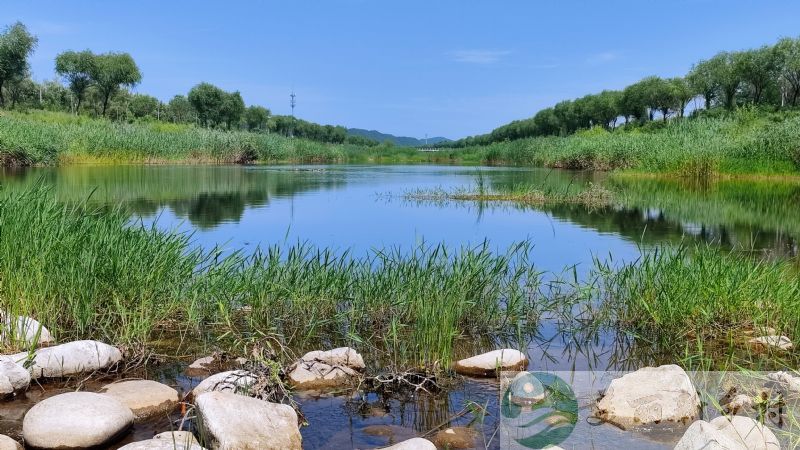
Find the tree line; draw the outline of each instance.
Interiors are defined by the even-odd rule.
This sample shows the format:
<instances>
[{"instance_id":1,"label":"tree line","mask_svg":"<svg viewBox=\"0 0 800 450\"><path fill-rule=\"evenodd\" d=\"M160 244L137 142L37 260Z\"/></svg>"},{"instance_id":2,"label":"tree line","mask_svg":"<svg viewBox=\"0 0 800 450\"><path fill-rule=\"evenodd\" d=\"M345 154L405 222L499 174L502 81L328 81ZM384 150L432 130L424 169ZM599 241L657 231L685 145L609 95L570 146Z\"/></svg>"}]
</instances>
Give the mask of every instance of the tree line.
<instances>
[{"instance_id":1,"label":"tree line","mask_svg":"<svg viewBox=\"0 0 800 450\"><path fill-rule=\"evenodd\" d=\"M258 105L246 106L239 91L229 92L203 81L192 88L187 95L176 95L166 103L150 95L131 92L142 81L142 75L131 54L120 52L97 54L89 50L78 51L68 50L56 55L55 70L58 78L50 81L37 82L32 79L28 60L36 48L39 39L30 33L22 23L17 22L5 28L0 34L0 108L15 109L39 109L102 117L117 121L160 121L185 124L217 129L272 133L326 142L374 146L379 142L358 136L349 136L343 126L322 125L288 116L273 115L269 109Z\"/></svg>"},{"instance_id":2,"label":"tree line","mask_svg":"<svg viewBox=\"0 0 800 450\"><path fill-rule=\"evenodd\" d=\"M564 136L580 130L599 126L610 130L622 125L642 124L650 121L684 117L689 104L696 99L703 109L721 108L732 110L742 105L750 104L778 109L796 107L800 101L800 38L782 38L775 45L734 52L720 52L711 58L695 63L685 77L665 78L649 76L621 90L607 90L572 100L566 100L539 111L531 118L511 122L484 135L472 136L450 143L453 148L540 136Z\"/></svg>"}]
</instances>

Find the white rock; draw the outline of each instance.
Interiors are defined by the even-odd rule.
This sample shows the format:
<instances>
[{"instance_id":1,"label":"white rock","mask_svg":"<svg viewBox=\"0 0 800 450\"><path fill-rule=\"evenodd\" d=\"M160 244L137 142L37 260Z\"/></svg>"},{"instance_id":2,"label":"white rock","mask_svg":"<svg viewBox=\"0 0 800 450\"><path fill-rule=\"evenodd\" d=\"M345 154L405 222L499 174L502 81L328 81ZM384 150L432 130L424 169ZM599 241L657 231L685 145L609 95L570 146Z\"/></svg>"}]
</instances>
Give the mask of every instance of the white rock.
<instances>
[{"instance_id":1,"label":"white rock","mask_svg":"<svg viewBox=\"0 0 800 450\"><path fill-rule=\"evenodd\" d=\"M454 369L457 373L465 375L482 376L492 376L496 374L497 370L522 370L526 368L528 361L526 355L518 350L510 349L499 349L461 360L455 363Z\"/></svg>"},{"instance_id":2,"label":"white rock","mask_svg":"<svg viewBox=\"0 0 800 450\"><path fill-rule=\"evenodd\" d=\"M333 366L320 362L313 362L299 361L289 368L290 371L288 376L291 386L297 389L313 389L326 388L340 386L347 383L360 375L353 369L346 366Z\"/></svg>"},{"instance_id":3,"label":"white rock","mask_svg":"<svg viewBox=\"0 0 800 450\"><path fill-rule=\"evenodd\" d=\"M30 384L31 378L29 372L21 366L10 360L3 358L0 362L0 397L7 398L27 390Z\"/></svg>"},{"instance_id":4,"label":"white rock","mask_svg":"<svg viewBox=\"0 0 800 450\"><path fill-rule=\"evenodd\" d=\"M436 446L430 441L426 439L422 438L412 438L396 444L391 446L382 448L382 450L436 450Z\"/></svg>"},{"instance_id":5,"label":"white rock","mask_svg":"<svg viewBox=\"0 0 800 450\"><path fill-rule=\"evenodd\" d=\"M351 368L357 370L362 370L366 367L363 358L357 351L349 347L341 347L326 351L312 351L305 354L299 359L307 362L316 361L321 362L330 366L342 366Z\"/></svg>"},{"instance_id":6,"label":"white rock","mask_svg":"<svg viewBox=\"0 0 800 450\"><path fill-rule=\"evenodd\" d=\"M23 436L27 446L45 449L68 448L84 448L100 446L113 441L122 436L132 426L134 418L132 412L125 405L107 395L85 392L71 392L50 397L36 404L26 414L23 421Z\"/></svg>"},{"instance_id":7,"label":"white rock","mask_svg":"<svg viewBox=\"0 0 800 450\"><path fill-rule=\"evenodd\" d=\"M204 450L196 440L192 433L185 431L175 431L173 432L166 432L158 434L149 440L141 441L128 444L118 450Z\"/></svg>"},{"instance_id":8,"label":"white rock","mask_svg":"<svg viewBox=\"0 0 800 450\"><path fill-rule=\"evenodd\" d=\"M249 371L241 370L222 372L211 376L205 379L201 382L193 389L192 393L195 398L204 393L214 391L229 391L246 395L249 395L250 389L257 381L256 377Z\"/></svg>"},{"instance_id":9,"label":"white rock","mask_svg":"<svg viewBox=\"0 0 800 450\"><path fill-rule=\"evenodd\" d=\"M48 329L35 319L24 316L7 316L4 314L0 314L3 318L3 327L0 331L0 340L29 345L36 343L38 345L48 345L54 343L55 341ZM39 339L35 343L37 334L39 334ZM38 331L41 326L41 332Z\"/></svg>"},{"instance_id":10,"label":"white rock","mask_svg":"<svg viewBox=\"0 0 800 450\"><path fill-rule=\"evenodd\" d=\"M179 393L171 387L151 380L129 380L106 385L98 392L113 397L132 410L136 421L158 416L165 416L175 409L179 401Z\"/></svg>"},{"instance_id":11,"label":"white rock","mask_svg":"<svg viewBox=\"0 0 800 450\"><path fill-rule=\"evenodd\" d=\"M204 435L210 438L212 448L216 450L279 450L301 450L302 440L299 430L296 412L290 406L268 402L227 392L207 392L196 398L196 406Z\"/></svg>"},{"instance_id":12,"label":"white rock","mask_svg":"<svg viewBox=\"0 0 800 450\"><path fill-rule=\"evenodd\" d=\"M206 356L208 357L197 358L193 363L188 366L188 368L193 369L197 369L201 370L208 369L208 366L213 365L216 359L212 356Z\"/></svg>"},{"instance_id":13,"label":"white rock","mask_svg":"<svg viewBox=\"0 0 800 450\"><path fill-rule=\"evenodd\" d=\"M795 394L800 394L800 376L795 376L787 372L775 372L767 375L767 378L772 381L776 382L783 386L788 392Z\"/></svg>"},{"instance_id":14,"label":"white rock","mask_svg":"<svg viewBox=\"0 0 800 450\"><path fill-rule=\"evenodd\" d=\"M767 335L750 339L748 342L753 347L762 349L767 348L776 348L782 350L790 350L794 347L791 341L787 336L771 335Z\"/></svg>"},{"instance_id":15,"label":"white rock","mask_svg":"<svg viewBox=\"0 0 800 450\"><path fill-rule=\"evenodd\" d=\"M31 378L56 378L107 369L122 361L122 354L117 348L98 341L85 340L76 341L36 350L33 364L30 369ZM28 353L17 353L17 354L5 356L0 359L8 359L21 364L28 357Z\"/></svg>"},{"instance_id":16,"label":"white rock","mask_svg":"<svg viewBox=\"0 0 800 450\"><path fill-rule=\"evenodd\" d=\"M612 381L604 396L598 403L598 417L624 428L666 422L675 422L688 423L697 417L700 406L700 401L695 388L685 371L677 365L666 365L658 367L647 367L625 375Z\"/></svg>"},{"instance_id":17,"label":"white rock","mask_svg":"<svg viewBox=\"0 0 800 450\"><path fill-rule=\"evenodd\" d=\"M0 450L23 450L23 447L15 440L5 435L0 435Z\"/></svg>"},{"instance_id":18,"label":"white rock","mask_svg":"<svg viewBox=\"0 0 800 450\"><path fill-rule=\"evenodd\" d=\"M710 422L700 420L692 423L676 446L674 450L780 450L780 444L772 431L749 417L739 416L734 416L730 419L724 416L716 418Z\"/></svg>"},{"instance_id":19,"label":"white rock","mask_svg":"<svg viewBox=\"0 0 800 450\"><path fill-rule=\"evenodd\" d=\"M745 412L753 408L753 398L747 395L743 394L738 394L732 398L730 402L725 405L723 405L727 411L731 413L736 414L740 412Z\"/></svg>"}]
</instances>

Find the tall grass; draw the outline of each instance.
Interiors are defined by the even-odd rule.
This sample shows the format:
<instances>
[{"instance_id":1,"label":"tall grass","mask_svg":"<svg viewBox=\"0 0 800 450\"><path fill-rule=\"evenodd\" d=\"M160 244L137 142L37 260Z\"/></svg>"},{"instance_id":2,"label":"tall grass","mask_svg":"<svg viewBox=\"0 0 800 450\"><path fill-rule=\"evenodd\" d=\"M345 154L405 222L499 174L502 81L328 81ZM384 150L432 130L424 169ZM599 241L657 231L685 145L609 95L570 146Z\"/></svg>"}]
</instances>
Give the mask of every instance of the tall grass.
<instances>
[{"instance_id":1,"label":"tall grass","mask_svg":"<svg viewBox=\"0 0 800 450\"><path fill-rule=\"evenodd\" d=\"M800 167L800 160L797 143L800 139L800 114L794 112L768 113L744 108L729 116L719 117L705 117L674 121L652 129L624 128L610 132L599 129L579 133L566 137L543 137L496 143L490 145L449 150L454 159L479 160L492 164L530 165L560 168L605 170L628 169L645 172L666 173L697 177L720 173L733 174L757 173L782 174L796 173Z\"/></svg>"},{"instance_id":2,"label":"tall grass","mask_svg":"<svg viewBox=\"0 0 800 450\"><path fill-rule=\"evenodd\" d=\"M542 137L496 143L486 146L442 150L438 152L421 152L412 148L367 147L327 144L269 134L215 131L174 124L120 124L57 113L36 112L24 114L10 112L0 115L0 163L7 165L52 164L74 162L155 162L188 161L220 163L253 162L335 163L339 162L481 164L498 164L576 169L610 170L623 169L697 177L706 177L717 174L796 174L800 168L800 114L792 111L773 113L744 108L735 113L720 117L702 117L675 121L647 128L624 128L611 132L595 129L564 137Z\"/></svg>"},{"instance_id":3,"label":"tall grass","mask_svg":"<svg viewBox=\"0 0 800 450\"><path fill-rule=\"evenodd\" d=\"M59 340L97 338L120 344L145 343L157 337L160 331L182 330L199 336L205 333L221 335L227 332L272 334L289 346L326 345L359 342L374 347L376 341L402 364L437 366L449 364L455 341L461 337L514 332L534 321L539 278L528 259L529 246L522 244L495 255L487 244L453 251L442 246L422 246L409 252L377 250L364 258L299 244L287 250L272 246L247 258L238 253L223 257L216 251L193 250L190 236L161 231L131 223L123 211L60 204L46 191L38 189L3 196L0 203L0 304L9 314L32 316L50 328Z\"/></svg>"},{"instance_id":4,"label":"tall grass","mask_svg":"<svg viewBox=\"0 0 800 450\"><path fill-rule=\"evenodd\" d=\"M649 342L655 347L673 354L693 343L690 353L695 353L704 347L718 351L717 358L725 359L733 349L746 347L746 340L754 334L759 335L767 334L772 327L777 333L800 339L800 280L796 267L789 261L772 261L741 256L734 252L724 251L706 244L692 246L668 247L645 253L638 261L616 268L607 263L597 263L597 270L603 282L603 308L610 312L616 326Z\"/></svg>"}]
</instances>

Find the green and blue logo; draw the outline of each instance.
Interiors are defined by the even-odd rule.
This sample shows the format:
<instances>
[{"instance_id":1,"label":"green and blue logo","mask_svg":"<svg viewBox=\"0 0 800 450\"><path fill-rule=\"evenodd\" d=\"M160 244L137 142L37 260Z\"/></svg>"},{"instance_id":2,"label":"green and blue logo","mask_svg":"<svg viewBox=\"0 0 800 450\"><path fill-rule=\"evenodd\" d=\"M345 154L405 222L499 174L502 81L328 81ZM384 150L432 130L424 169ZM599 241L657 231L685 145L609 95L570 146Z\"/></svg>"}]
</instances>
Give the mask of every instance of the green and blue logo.
<instances>
[{"instance_id":1,"label":"green and blue logo","mask_svg":"<svg viewBox=\"0 0 800 450\"><path fill-rule=\"evenodd\" d=\"M530 449L543 449L561 444L572 433L578 418L578 405L576 397L570 385L556 375L543 372L519 372L503 391L501 402L501 423L508 439L512 440L518 447Z\"/></svg>"}]
</instances>

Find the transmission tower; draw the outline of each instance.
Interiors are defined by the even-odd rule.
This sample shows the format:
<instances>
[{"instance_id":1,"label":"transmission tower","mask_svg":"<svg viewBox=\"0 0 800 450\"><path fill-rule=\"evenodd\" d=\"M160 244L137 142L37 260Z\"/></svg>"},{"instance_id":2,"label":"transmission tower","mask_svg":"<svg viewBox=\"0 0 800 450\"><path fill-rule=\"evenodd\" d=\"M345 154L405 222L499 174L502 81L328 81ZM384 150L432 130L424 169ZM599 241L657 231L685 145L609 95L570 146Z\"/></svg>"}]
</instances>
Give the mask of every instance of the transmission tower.
<instances>
[{"instance_id":1,"label":"transmission tower","mask_svg":"<svg viewBox=\"0 0 800 450\"><path fill-rule=\"evenodd\" d=\"M296 95L293 89L290 95L291 117L292 117L291 122L290 137L293 137L293 132L295 116L294 111L296 104Z\"/></svg>"}]
</instances>

